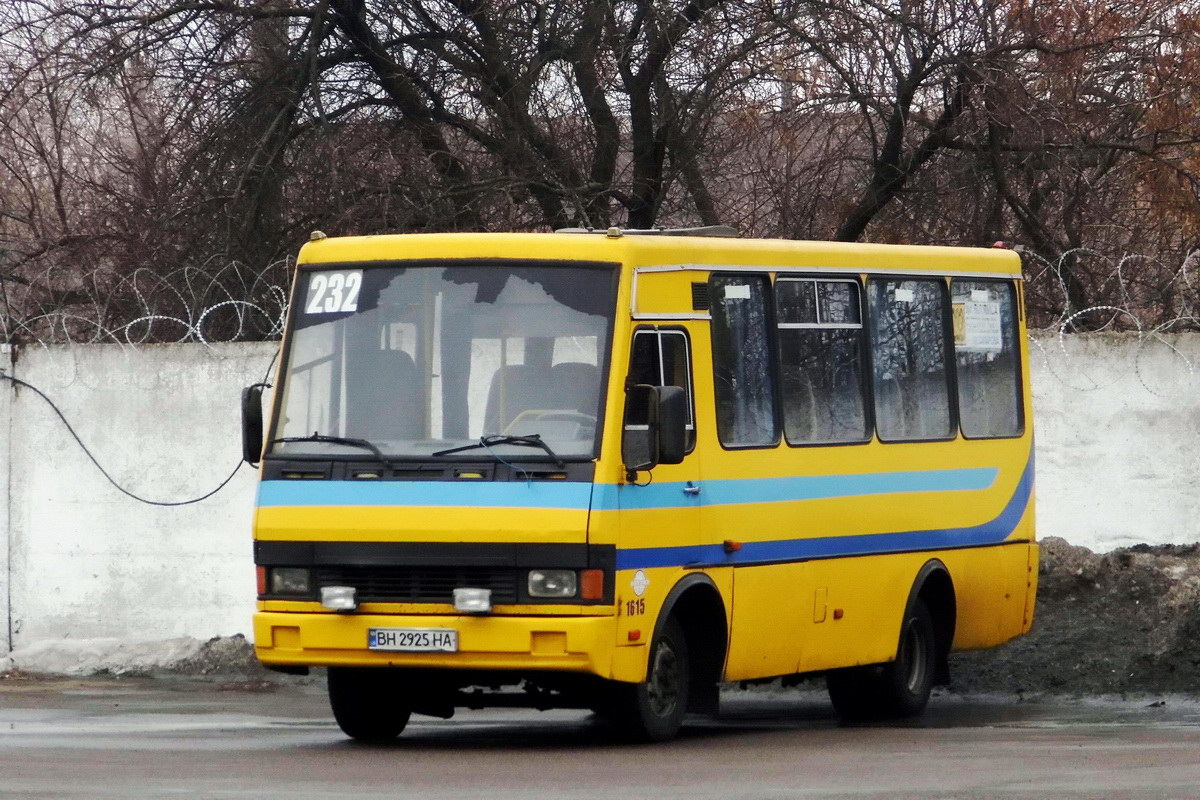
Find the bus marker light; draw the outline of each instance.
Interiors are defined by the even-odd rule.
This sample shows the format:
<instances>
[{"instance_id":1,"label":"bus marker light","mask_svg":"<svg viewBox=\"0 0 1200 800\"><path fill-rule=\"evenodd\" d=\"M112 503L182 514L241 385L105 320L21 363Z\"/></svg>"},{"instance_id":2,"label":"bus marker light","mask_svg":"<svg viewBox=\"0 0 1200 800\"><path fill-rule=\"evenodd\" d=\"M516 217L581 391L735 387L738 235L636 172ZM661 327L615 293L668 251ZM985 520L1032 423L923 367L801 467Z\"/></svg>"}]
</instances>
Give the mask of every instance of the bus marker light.
<instances>
[{"instance_id":1,"label":"bus marker light","mask_svg":"<svg viewBox=\"0 0 1200 800\"><path fill-rule=\"evenodd\" d=\"M453 593L454 606L457 611L473 614L486 614L491 612L492 608L491 597L491 590L482 588L454 588Z\"/></svg>"},{"instance_id":2,"label":"bus marker light","mask_svg":"<svg viewBox=\"0 0 1200 800\"><path fill-rule=\"evenodd\" d=\"M356 588L347 586L326 586L321 588L321 603L323 607L336 611L354 611L357 607Z\"/></svg>"},{"instance_id":3,"label":"bus marker light","mask_svg":"<svg viewBox=\"0 0 1200 800\"><path fill-rule=\"evenodd\" d=\"M627 635L628 641L639 641L641 637L641 630L630 630Z\"/></svg>"},{"instance_id":4,"label":"bus marker light","mask_svg":"<svg viewBox=\"0 0 1200 800\"><path fill-rule=\"evenodd\" d=\"M603 571L599 569L588 569L580 572L580 595L581 599L590 600L596 600L601 599L603 595L604 575Z\"/></svg>"},{"instance_id":5,"label":"bus marker light","mask_svg":"<svg viewBox=\"0 0 1200 800\"><path fill-rule=\"evenodd\" d=\"M843 609L834 609L832 613L833 619L836 620L842 619L844 615Z\"/></svg>"},{"instance_id":6,"label":"bus marker light","mask_svg":"<svg viewBox=\"0 0 1200 800\"><path fill-rule=\"evenodd\" d=\"M741 542L727 539L723 543L723 549L727 554L731 554L740 550L743 546Z\"/></svg>"},{"instance_id":7,"label":"bus marker light","mask_svg":"<svg viewBox=\"0 0 1200 800\"><path fill-rule=\"evenodd\" d=\"M259 596L267 594L267 568L264 566L259 566L256 568L257 578L257 592Z\"/></svg>"}]
</instances>

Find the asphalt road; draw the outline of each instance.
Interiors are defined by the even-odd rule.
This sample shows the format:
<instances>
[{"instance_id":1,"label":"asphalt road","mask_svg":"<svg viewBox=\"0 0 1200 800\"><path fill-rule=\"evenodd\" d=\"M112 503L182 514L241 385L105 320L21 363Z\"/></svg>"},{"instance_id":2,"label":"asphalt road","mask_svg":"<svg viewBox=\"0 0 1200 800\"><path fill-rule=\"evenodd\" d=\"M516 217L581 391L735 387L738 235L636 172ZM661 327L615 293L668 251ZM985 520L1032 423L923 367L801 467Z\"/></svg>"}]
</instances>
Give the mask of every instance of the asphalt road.
<instances>
[{"instance_id":1,"label":"asphalt road","mask_svg":"<svg viewBox=\"0 0 1200 800\"><path fill-rule=\"evenodd\" d=\"M1200 705L1170 698L1164 707L1140 702L1019 703L1012 699L936 697L921 721L896 725L839 727L820 692L764 696L738 692L725 695L719 720L692 720L678 741L653 747L613 744L602 727L580 712L466 711L447 722L417 717L395 746L360 746L344 738L330 719L320 685L263 690L176 681L50 681L0 678L0 798L475 798L502 799L779 798L1200 797Z\"/></svg>"}]
</instances>

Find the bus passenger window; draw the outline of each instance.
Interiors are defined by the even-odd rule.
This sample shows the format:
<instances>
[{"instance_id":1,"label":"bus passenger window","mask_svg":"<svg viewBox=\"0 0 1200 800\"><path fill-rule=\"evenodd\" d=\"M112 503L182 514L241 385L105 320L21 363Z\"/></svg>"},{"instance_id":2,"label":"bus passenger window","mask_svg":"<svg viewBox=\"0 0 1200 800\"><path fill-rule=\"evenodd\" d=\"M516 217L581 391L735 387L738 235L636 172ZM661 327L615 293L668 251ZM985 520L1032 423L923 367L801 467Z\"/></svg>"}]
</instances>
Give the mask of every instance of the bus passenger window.
<instances>
[{"instance_id":1,"label":"bus passenger window","mask_svg":"<svg viewBox=\"0 0 1200 800\"><path fill-rule=\"evenodd\" d=\"M1020 408L1021 386L1017 361L1017 326L1013 285L1007 282L954 280L952 284L952 309L960 418L963 434L970 438L1010 437L1020 435L1023 429Z\"/></svg>"},{"instance_id":2,"label":"bus passenger window","mask_svg":"<svg viewBox=\"0 0 1200 800\"><path fill-rule=\"evenodd\" d=\"M895 441L951 438L954 434L950 407L947 369L945 320L946 298L945 283L940 280L910 280L874 279L869 282L869 303L874 379L874 397L876 426L881 441Z\"/></svg>"},{"instance_id":3,"label":"bus passenger window","mask_svg":"<svg viewBox=\"0 0 1200 800\"><path fill-rule=\"evenodd\" d=\"M719 440L723 445L733 447L771 446L778 442L775 403L775 380L772 367L767 312L767 276L713 275L710 286L716 415Z\"/></svg>"},{"instance_id":4,"label":"bus passenger window","mask_svg":"<svg viewBox=\"0 0 1200 800\"><path fill-rule=\"evenodd\" d=\"M850 280L780 279L775 284L776 312L782 370L781 380L784 432L789 443L861 442L869 437L863 389L861 302L858 282Z\"/></svg>"},{"instance_id":5,"label":"bus passenger window","mask_svg":"<svg viewBox=\"0 0 1200 800\"><path fill-rule=\"evenodd\" d=\"M694 446L695 432L693 409L690 355L686 333L679 330L640 330L635 333L629 373L629 383L659 386L678 386L685 389L687 400L687 445L689 450ZM647 420L630 418L628 411L626 425L645 425Z\"/></svg>"}]
</instances>

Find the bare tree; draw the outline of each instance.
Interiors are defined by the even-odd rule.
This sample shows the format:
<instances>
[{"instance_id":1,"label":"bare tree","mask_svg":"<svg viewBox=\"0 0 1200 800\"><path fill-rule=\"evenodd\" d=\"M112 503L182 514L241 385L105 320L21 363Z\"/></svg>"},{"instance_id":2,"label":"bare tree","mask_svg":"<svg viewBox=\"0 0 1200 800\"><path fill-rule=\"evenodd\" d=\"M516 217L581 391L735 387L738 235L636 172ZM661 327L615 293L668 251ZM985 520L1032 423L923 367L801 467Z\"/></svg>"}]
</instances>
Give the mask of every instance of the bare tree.
<instances>
[{"instance_id":1,"label":"bare tree","mask_svg":"<svg viewBox=\"0 0 1200 800\"><path fill-rule=\"evenodd\" d=\"M146 276L223 265L204 291L232 296L292 250L305 231L530 230L574 225L734 223L754 235L987 245L998 238L1023 244L1054 269L1039 271L1030 306L1043 321L1105 301L1165 310L1180 307L1182 289L1168 266L1196 245L1197 234L1194 9L1175 0L1085 5L1068 0L581 0L575 4L493 0L43 0L0 6L0 234L6 290L21 286L28 319L41 309L117 293L106 314L146 311ZM1087 254L1136 251L1158 257L1115 281L1110 261Z\"/></svg>"}]
</instances>

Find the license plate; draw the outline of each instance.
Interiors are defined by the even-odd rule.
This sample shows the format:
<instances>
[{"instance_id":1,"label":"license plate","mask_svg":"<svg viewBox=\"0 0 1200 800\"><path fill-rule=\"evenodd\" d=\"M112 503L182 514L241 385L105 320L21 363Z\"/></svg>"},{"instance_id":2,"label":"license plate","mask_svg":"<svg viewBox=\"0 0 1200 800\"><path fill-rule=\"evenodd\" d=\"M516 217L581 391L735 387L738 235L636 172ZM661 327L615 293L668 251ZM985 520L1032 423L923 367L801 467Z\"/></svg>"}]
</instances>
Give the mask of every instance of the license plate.
<instances>
[{"instance_id":1,"label":"license plate","mask_svg":"<svg viewBox=\"0 0 1200 800\"><path fill-rule=\"evenodd\" d=\"M374 650L413 652L457 652L458 648L457 631L453 629L374 628L368 630L368 648Z\"/></svg>"}]
</instances>

